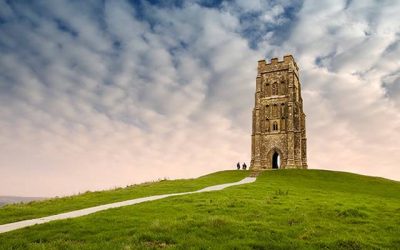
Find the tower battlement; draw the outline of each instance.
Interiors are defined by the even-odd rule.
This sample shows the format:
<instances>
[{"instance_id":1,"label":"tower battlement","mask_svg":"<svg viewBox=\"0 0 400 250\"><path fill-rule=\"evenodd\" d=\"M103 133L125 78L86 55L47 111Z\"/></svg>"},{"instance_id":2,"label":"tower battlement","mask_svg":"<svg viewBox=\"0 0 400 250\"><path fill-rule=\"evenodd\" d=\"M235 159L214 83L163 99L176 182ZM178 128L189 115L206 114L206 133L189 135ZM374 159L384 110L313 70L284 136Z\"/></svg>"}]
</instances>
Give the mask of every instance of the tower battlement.
<instances>
[{"instance_id":1,"label":"tower battlement","mask_svg":"<svg viewBox=\"0 0 400 250\"><path fill-rule=\"evenodd\" d=\"M293 68L297 71L298 71L298 67L295 61L293 56L291 54L283 56L283 61L279 61L279 58L272 58L269 63L264 59L258 61L258 72L259 74L266 71L282 70L287 68L293 65Z\"/></svg>"}]
</instances>

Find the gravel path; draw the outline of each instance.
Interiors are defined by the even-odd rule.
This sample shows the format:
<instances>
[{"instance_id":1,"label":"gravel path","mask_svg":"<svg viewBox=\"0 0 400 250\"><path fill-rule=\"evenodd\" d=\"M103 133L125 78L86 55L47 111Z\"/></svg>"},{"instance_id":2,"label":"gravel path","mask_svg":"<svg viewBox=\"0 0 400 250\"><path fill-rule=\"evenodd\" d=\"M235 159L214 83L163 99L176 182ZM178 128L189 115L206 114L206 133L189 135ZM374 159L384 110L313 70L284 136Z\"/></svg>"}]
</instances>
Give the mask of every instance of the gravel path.
<instances>
[{"instance_id":1,"label":"gravel path","mask_svg":"<svg viewBox=\"0 0 400 250\"><path fill-rule=\"evenodd\" d=\"M203 189L195 191L189 192L178 193L159 195L133 199L125 201L107 204L78 210L59 214L40 218L21 221L16 222L7 224L0 225L0 233L2 233L26 227L38 224L42 224L48 222L56 220L78 217L109 209L114 208L136 204L148 201L151 201L161 199L168 197L175 196L212 191L217 191L232 186L255 182L256 178L252 177L247 177L237 182L218 185L207 187Z\"/></svg>"}]
</instances>

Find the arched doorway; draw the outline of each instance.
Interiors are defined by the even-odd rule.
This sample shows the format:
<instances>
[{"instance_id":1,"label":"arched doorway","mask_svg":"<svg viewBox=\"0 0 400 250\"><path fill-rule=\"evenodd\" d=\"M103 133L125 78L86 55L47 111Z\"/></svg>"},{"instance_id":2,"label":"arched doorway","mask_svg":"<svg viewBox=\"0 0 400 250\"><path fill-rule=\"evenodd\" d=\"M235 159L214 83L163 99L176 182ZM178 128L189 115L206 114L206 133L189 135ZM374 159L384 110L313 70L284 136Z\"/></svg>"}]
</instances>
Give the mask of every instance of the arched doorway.
<instances>
[{"instance_id":1,"label":"arched doorway","mask_svg":"<svg viewBox=\"0 0 400 250\"><path fill-rule=\"evenodd\" d=\"M272 157L272 169L278 169L280 166L280 156L278 152L274 152L273 156Z\"/></svg>"}]
</instances>

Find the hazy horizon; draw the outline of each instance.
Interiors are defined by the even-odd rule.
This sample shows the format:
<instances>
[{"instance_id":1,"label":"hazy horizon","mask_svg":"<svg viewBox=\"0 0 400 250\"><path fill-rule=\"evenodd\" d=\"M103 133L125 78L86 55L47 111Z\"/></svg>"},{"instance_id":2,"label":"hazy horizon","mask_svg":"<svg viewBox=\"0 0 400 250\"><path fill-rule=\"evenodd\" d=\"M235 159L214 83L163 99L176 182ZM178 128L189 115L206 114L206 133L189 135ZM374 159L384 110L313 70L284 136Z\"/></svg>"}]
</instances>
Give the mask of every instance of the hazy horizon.
<instances>
[{"instance_id":1,"label":"hazy horizon","mask_svg":"<svg viewBox=\"0 0 400 250\"><path fill-rule=\"evenodd\" d=\"M0 1L0 195L47 197L70 195L89 190L102 190L165 178L190 178L221 170L234 169L237 162L250 162L251 114L253 110L257 61L292 54L299 66L306 123L309 168L343 171L400 180L400 55L400 1L256 1L113 1L50 1L18 2Z\"/></svg>"}]
</instances>

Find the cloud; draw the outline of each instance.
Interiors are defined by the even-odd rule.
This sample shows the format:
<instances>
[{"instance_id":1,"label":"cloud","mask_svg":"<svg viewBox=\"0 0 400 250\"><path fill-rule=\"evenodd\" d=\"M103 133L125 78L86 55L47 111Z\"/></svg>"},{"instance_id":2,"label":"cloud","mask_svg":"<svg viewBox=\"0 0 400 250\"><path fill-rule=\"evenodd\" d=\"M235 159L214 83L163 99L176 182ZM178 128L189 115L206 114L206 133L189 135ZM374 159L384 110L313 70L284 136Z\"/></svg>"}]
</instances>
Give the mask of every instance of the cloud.
<instances>
[{"instance_id":1,"label":"cloud","mask_svg":"<svg viewBox=\"0 0 400 250\"><path fill-rule=\"evenodd\" d=\"M394 155L399 149L398 141L399 135L398 130L400 123L398 108L394 106L397 101L388 94L384 86L384 79L388 79L399 70L399 65L394 58L395 54L394 45L398 39L398 20L391 14L394 9L398 9L399 5L390 5L378 6L372 3L361 6L352 1L349 5L321 6L307 0L299 14L299 20L289 40L285 43L284 48L291 48L300 54L300 66L302 73L305 107L308 116L310 151L319 153L313 155L313 159L318 166L331 169L340 169L399 179L399 173L395 169L398 158Z\"/></svg>"},{"instance_id":2,"label":"cloud","mask_svg":"<svg viewBox=\"0 0 400 250\"><path fill-rule=\"evenodd\" d=\"M270 57L293 53L300 67L307 123L309 167L351 171L400 179L400 172L396 169L400 122L398 96L398 55L399 25L395 14L400 5L388 2L384 4L347 2L327 3L308 1L293 4L289 1L263 2L224 2L215 5L197 1L176 5L107 1L103 4L95 2L39 2L31 4L0 2L0 152L0 193L15 195L60 195L124 185L165 177L175 178L190 177L232 167L238 161L249 161L251 124L257 60L265 56Z\"/></svg>"},{"instance_id":3,"label":"cloud","mask_svg":"<svg viewBox=\"0 0 400 250\"><path fill-rule=\"evenodd\" d=\"M215 88L222 92L221 82L214 82L212 73L219 74L220 81L228 76L231 84L242 84L240 78L232 79L231 74L238 69L233 63L251 52L243 39L235 33L232 21L237 23L236 19L228 14L222 15L218 11L205 9L195 4L187 6L186 11L146 6L149 12L155 11L151 18L159 18L153 28L147 21L136 19L134 8L125 2L109 2L104 7L104 27L100 27L95 18L83 18L69 19L82 11L88 16L87 6L80 10L80 6L48 6L44 16L19 7L21 13L29 13L29 18L35 20L37 27L31 31L20 20L11 20L3 25L6 35L25 50L9 51L9 58L2 59L2 76L8 76L15 87L4 84L10 97L2 96L3 104L7 103L7 109L1 108L3 134L1 143L4 154L1 160L4 191L11 194L46 195L66 194L81 191L122 185L162 177L190 177L228 167L238 158L245 159L248 153L248 144L231 147L249 136L244 128L236 128L226 116L229 111L220 103L213 104L210 89ZM204 29L200 32L192 27L200 25L194 21L187 26L187 34L180 37L174 23L165 34L157 31L165 28L162 18L163 12L174 15L174 22L178 26L192 14L209 16L201 25ZM243 53L224 60L213 53L219 53L224 43L229 48ZM26 31L24 37L19 37L11 30L9 24ZM60 21L74 33L59 27ZM34 37L35 43L28 42L25 37ZM35 188L28 189L23 183L28 183ZM233 100L218 100L214 101L228 103ZM39 182L28 181L34 176ZM219 106L221 110L213 110L213 106ZM20 57L26 57L27 61L21 61ZM207 105L211 110L205 112ZM35 60L42 63L34 64Z\"/></svg>"}]
</instances>

